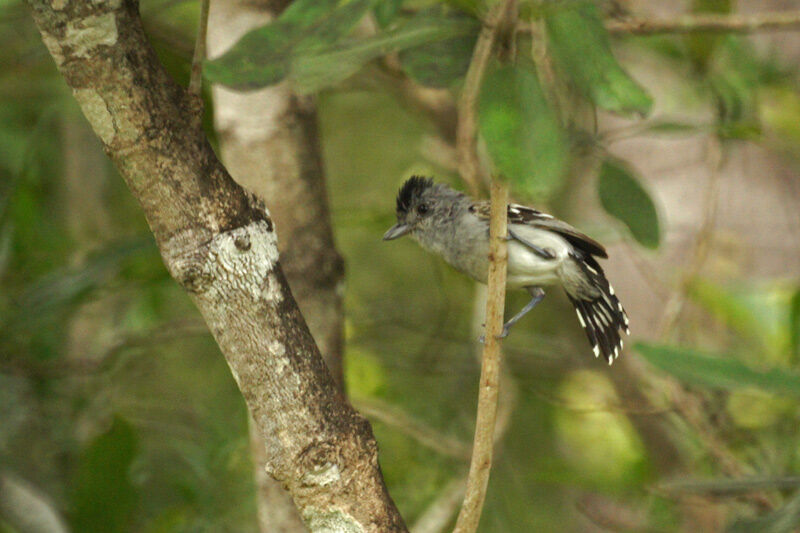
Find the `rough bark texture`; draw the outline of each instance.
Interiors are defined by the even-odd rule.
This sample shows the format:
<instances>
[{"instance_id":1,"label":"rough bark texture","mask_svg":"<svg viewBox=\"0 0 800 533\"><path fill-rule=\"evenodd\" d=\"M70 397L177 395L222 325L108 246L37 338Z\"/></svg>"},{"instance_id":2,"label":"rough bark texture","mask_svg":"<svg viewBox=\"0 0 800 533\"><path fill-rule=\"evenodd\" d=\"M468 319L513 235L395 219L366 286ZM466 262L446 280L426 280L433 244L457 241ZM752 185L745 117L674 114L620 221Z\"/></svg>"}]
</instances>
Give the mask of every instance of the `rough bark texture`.
<instances>
[{"instance_id":1,"label":"rough bark texture","mask_svg":"<svg viewBox=\"0 0 800 533\"><path fill-rule=\"evenodd\" d=\"M93 128L143 208L166 265L172 276L190 293L223 352L265 444L269 473L286 485L311 531L405 531L405 526L385 488L378 465L377 448L369 423L346 403L328 371L291 294L280 266L272 220L266 210L232 180L212 151L196 119L187 93L164 72L144 35L135 0L113 0L101 3L29 0L44 41Z\"/></svg>"},{"instance_id":2,"label":"rough bark texture","mask_svg":"<svg viewBox=\"0 0 800 533\"><path fill-rule=\"evenodd\" d=\"M280 235L278 245L282 266L296 300L325 361L338 386L343 389L342 353L343 347L343 306L342 299L343 261L334 246L317 125L316 109L312 98L300 98L286 83L246 93L232 91L220 86L213 86L214 116L222 159L235 181L265 201ZM249 30L266 24L285 7L269 1L231 0L211 2L206 48L211 58L221 54ZM251 441L258 494L257 500L260 528L263 533L287 533L305 530L300 517L284 488L265 473L263 446L257 431L251 431Z\"/></svg>"},{"instance_id":3,"label":"rough bark texture","mask_svg":"<svg viewBox=\"0 0 800 533\"><path fill-rule=\"evenodd\" d=\"M303 315L335 380L342 384L342 298L343 262L334 245L318 132L316 108L312 97L297 96L286 83L242 94L217 85L213 88L215 123L219 138L222 159L234 180L264 200L278 229L281 264ZM221 54L249 30L267 23L277 12L268 1L231 0L223 2L212 2L209 16L208 49L210 58Z\"/></svg>"}]
</instances>

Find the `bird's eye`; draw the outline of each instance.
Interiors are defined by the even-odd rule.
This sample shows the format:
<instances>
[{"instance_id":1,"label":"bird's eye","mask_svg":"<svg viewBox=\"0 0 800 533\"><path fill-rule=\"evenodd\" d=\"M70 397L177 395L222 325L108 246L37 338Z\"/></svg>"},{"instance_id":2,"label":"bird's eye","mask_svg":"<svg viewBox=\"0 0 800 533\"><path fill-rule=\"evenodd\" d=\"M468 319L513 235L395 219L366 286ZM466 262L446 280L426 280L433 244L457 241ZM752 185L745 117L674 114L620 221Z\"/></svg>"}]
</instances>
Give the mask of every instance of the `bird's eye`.
<instances>
[{"instance_id":1,"label":"bird's eye","mask_svg":"<svg viewBox=\"0 0 800 533\"><path fill-rule=\"evenodd\" d=\"M417 213L420 215L424 215L429 211L429 207L425 204L420 204L417 208Z\"/></svg>"}]
</instances>

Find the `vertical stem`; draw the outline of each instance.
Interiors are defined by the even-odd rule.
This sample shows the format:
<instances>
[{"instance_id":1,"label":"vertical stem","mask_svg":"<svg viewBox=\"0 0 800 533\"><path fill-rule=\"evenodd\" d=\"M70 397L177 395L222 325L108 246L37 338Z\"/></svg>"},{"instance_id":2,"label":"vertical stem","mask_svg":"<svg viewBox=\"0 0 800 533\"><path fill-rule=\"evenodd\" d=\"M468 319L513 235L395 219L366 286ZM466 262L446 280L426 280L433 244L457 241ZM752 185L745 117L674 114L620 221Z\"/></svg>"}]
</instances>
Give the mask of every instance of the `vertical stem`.
<instances>
[{"instance_id":1,"label":"vertical stem","mask_svg":"<svg viewBox=\"0 0 800 533\"><path fill-rule=\"evenodd\" d=\"M507 254L507 243L505 239L507 232L507 217L508 187L495 177L491 186L491 204L490 243L485 343L483 349L475 436L465 498L453 533L471 533L477 530L485 498L492 461L492 457L499 391L499 381L501 370L501 341L498 337L502 331L505 297Z\"/></svg>"},{"instance_id":2,"label":"vertical stem","mask_svg":"<svg viewBox=\"0 0 800 533\"><path fill-rule=\"evenodd\" d=\"M457 107L458 118L456 132L456 147L459 173L462 179L468 186L470 194L474 197L479 196L485 178L478 155L477 146L477 122L475 114L475 107L479 94L484 73L489 63L500 23L507 13L516 9L516 0L506 0L505 2L496 4L489 13L476 43L471 61Z\"/></svg>"},{"instance_id":3,"label":"vertical stem","mask_svg":"<svg viewBox=\"0 0 800 533\"><path fill-rule=\"evenodd\" d=\"M202 64L206 55L206 35L207 31L209 6L210 0L200 0L200 15L197 34L191 68L190 80L188 88L189 94L198 100L201 98L202 82Z\"/></svg>"}]
</instances>

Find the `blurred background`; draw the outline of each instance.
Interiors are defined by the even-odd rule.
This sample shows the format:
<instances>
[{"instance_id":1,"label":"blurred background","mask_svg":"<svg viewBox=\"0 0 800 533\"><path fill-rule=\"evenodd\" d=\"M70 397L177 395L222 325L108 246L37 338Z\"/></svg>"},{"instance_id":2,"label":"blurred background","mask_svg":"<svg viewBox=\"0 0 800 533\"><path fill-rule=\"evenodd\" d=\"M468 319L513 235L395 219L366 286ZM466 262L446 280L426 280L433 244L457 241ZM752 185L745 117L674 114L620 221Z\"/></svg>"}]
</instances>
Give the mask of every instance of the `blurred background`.
<instances>
[{"instance_id":1,"label":"blurred background","mask_svg":"<svg viewBox=\"0 0 800 533\"><path fill-rule=\"evenodd\" d=\"M537 3L521 2L521 24L532 24L534 37L520 36L520 50L535 50L537 19L545 17L556 69L536 68L552 115L564 130L533 133L563 140L561 160L537 158L558 180L535 186L511 179L514 199L550 211L607 245L610 259L603 264L631 319L632 337L619 361L611 367L595 359L566 297L554 288L504 343L505 365L498 443L481 531L795 531L800 525L800 123L800 2L705 0L670 2L633 0L596 5L603 21L676 20L682 15L710 12L736 19L786 12L795 22L753 33L664 32L643 36L612 30L612 55L639 88L629 89L625 110L561 84L575 68L562 37L570 22L537 12ZM140 210L85 121L49 55L23 3L0 1L0 296L0 531L259 531L246 409L223 358L187 295L167 274ZM301 87L299 73L294 77L303 106L313 105L335 244L344 261L344 380L348 396L373 423L387 485L405 520L420 533L445 530L458 508L474 427L483 290L407 239L385 244L380 237L393 222L396 190L411 174L424 174L468 191L456 168L448 111L463 80L464 64L449 81L410 66L401 53ZM187 83L199 8L193 1L142 0L144 27L165 66L180 84ZM466 18L487 9L478 1L438 1L380 2L353 31L357 39L380 33L427 9ZM207 132L215 144L222 119L208 92ZM483 161L503 159L489 144L494 125L481 123ZM510 293L507 313L524 306L526 295ZM505 99L487 88L481 106Z\"/></svg>"}]
</instances>

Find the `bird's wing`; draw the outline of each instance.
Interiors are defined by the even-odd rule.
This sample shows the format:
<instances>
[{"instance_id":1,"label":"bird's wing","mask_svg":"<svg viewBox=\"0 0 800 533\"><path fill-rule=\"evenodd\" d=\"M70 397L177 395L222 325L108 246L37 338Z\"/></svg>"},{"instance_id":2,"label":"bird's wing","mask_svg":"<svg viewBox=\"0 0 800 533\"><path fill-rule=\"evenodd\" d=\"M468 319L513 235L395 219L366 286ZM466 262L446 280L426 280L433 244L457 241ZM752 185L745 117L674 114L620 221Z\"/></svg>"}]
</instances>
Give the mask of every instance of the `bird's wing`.
<instances>
[{"instance_id":1,"label":"bird's wing","mask_svg":"<svg viewBox=\"0 0 800 533\"><path fill-rule=\"evenodd\" d=\"M535 209L517 204L508 204L507 216L509 224L527 225L551 231L560 235L576 248L590 255L607 258L607 253L605 249L600 243L580 232L570 225L548 214ZM490 205L488 201L475 202L470 208L470 211L480 218L488 220L490 216Z\"/></svg>"}]
</instances>

